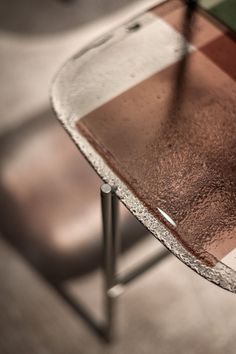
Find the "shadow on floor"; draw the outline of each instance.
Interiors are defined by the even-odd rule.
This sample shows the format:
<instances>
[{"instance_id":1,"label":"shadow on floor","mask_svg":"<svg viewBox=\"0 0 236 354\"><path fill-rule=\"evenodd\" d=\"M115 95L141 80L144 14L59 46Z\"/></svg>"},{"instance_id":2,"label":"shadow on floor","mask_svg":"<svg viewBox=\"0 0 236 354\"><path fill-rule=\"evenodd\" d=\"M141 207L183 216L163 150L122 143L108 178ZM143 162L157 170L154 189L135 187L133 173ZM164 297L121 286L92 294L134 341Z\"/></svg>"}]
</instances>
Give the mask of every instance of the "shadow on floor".
<instances>
[{"instance_id":1,"label":"shadow on floor","mask_svg":"<svg viewBox=\"0 0 236 354\"><path fill-rule=\"evenodd\" d=\"M79 0L46 0L42 1L38 0L23 0L19 1L11 0L0 0L0 30L15 32L18 34L31 35L46 35L69 30L82 25L88 22L95 20L116 10L123 6L136 1L137 0L101 0L97 1Z\"/></svg>"},{"instance_id":2,"label":"shadow on floor","mask_svg":"<svg viewBox=\"0 0 236 354\"><path fill-rule=\"evenodd\" d=\"M1 212L0 223L1 230L7 239L41 272L54 281L80 276L100 267L101 259L101 228L99 189L102 182L85 160L56 120L52 112L48 110L40 113L30 120L0 136L0 164L1 168L0 181L0 208ZM123 251L128 249L145 235L148 231L122 206L121 215L122 222L121 233Z\"/></svg>"}]
</instances>

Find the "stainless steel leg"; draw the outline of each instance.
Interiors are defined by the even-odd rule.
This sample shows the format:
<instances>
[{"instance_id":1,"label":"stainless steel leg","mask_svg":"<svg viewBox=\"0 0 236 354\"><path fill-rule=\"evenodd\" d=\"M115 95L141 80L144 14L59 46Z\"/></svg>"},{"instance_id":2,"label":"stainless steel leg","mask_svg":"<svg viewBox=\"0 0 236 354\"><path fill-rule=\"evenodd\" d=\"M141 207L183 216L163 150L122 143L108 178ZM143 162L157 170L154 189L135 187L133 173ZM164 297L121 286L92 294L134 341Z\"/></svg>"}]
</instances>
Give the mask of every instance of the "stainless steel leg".
<instances>
[{"instance_id":1,"label":"stainless steel leg","mask_svg":"<svg viewBox=\"0 0 236 354\"><path fill-rule=\"evenodd\" d=\"M95 333L110 343L114 339L116 332L117 308L117 297L123 292L124 286L136 278L154 265L162 261L169 252L165 251L149 259L136 268L121 276L118 276L117 272L117 268L120 238L118 226L119 226L119 201L109 184L104 184L101 188L101 203L102 211L103 233L103 261L104 283L104 306L105 324L98 322L92 313L77 299L72 296L62 284L53 283L54 287L62 297L73 309L77 311Z\"/></svg>"},{"instance_id":2,"label":"stainless steel leg","mask_svg":"<svg viewBox=\"0 0 236 354\"><path fill-rule=\"evenodd\" d=\"M117 283L117 261L119 245L119 233L118 229L119 217L118 205L119 201L113 192L111 186L107 184L103 184L101 188L102 217L103 225L103 266L105 285L105 297L104 301L106 322L105 327L105 334L108 340L113 340L115 331L116 309L116 298L119 294L119 287L120 287Z\"/></svg>"}]
</instances>

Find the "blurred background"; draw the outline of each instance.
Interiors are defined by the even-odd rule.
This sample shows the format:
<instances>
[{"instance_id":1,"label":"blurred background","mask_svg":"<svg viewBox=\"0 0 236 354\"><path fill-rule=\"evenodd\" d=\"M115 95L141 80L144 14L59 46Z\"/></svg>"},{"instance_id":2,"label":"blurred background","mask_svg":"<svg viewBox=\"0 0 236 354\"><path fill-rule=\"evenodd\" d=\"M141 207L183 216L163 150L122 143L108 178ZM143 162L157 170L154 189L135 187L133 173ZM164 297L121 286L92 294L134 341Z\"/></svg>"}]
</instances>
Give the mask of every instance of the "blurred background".
<instances>
[{"instance_id":1,"label":"blurred background","mask_svg":"<svg viewBox=\"0 0 236 354\"><path fill-rule=\"evenodd\" d=\"M1 81L0 110L0 209L0 354L27 353L51 354L68 353L98 353L127 354L131 352L148 354L197 353L212 354L235 353L236 347L234 337L236 325L236 297L200 278L171 255L131 285L120 299L119 312L119 337L115 343L108 345L99 340L80 317L57 293L52 284L62 283L73 296L78 296L100 317L102 279L100 270L101 250L101 228L99 190L101 182L80 154L57 121L50 104L50 87L54 76L65 60L98 36L155 4L154 0L43 0L0 0L0 75ZM121 270L161 248L158 242L122 207L122 243ZM236 31L236 0L202 0L201 5Z\"/></svg>"}]
</instances>

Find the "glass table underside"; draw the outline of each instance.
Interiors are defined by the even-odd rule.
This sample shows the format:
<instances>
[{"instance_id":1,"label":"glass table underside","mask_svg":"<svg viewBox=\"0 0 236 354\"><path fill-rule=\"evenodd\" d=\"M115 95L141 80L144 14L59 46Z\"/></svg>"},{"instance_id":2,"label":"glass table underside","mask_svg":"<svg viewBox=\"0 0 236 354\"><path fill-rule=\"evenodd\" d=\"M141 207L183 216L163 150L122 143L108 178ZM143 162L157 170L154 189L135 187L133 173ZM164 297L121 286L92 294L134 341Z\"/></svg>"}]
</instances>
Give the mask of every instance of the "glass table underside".
<instances>
[{"instance_id":1,"label":"glass table underside","mask_svg":"<svg viewBox=\"0 0 236 354\"><path fill-rule=\"evenodd\" d=\"M199 11L189 14L181 0L157 1L157 6L91 44L83 52L76 55L66 63L57 76L52 89L53 104L59 118L82 152L100 176L116 190L116 194L128 208L167 248L187 265L209 280L232 292L236 292L236 89L236 47L234 39L220 26Z\"/></svg>"}]
</instances>

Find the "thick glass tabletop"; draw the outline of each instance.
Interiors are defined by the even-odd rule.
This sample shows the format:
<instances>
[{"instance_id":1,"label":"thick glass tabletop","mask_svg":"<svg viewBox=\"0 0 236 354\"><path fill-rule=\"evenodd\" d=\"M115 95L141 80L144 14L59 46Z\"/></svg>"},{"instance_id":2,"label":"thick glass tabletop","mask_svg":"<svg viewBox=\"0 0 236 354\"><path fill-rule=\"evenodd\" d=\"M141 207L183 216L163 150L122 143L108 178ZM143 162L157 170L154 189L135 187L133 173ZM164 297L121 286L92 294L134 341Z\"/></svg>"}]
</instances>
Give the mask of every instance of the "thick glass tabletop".
<instances>
[{"instance_id":1,"label":"thick glass tabletop","mask_svg":"<svg viewBox=\"0 0 236 354\"><path fill-rule=\"evenodd\" d=\"M159 0L157 6L96 41L68 61L56 77L52 91L53 102L57 115L79 148L102 178L114 188L117 195L128 208L148 229L158 239L174 254L187 265L209 280L232 292L236 292L236 82L236 46L233 34L199 10L191 14L182 1L178 0L163 1Z\"/></svg>"}]
</instances>

